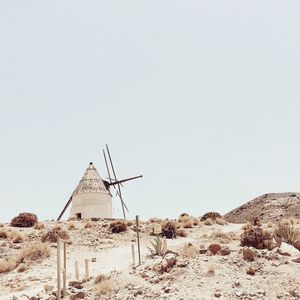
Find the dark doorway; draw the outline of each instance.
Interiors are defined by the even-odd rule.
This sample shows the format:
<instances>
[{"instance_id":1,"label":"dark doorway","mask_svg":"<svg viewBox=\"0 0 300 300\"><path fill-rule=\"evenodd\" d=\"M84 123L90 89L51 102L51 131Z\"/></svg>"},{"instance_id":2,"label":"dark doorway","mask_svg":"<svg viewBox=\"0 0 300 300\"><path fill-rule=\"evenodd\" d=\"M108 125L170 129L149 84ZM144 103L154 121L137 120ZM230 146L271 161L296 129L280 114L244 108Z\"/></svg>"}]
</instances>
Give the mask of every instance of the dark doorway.
<instances>
[{"instance_id":1,"label":"dark doorway","mask_svg":"<svg viewBox=\"0 0 300 300\"><path fill-rule=\"evenodd\" d=\"M78 219L82 219L82 214L80 213L76 213L76 218Z\"/></svg>"}]
</instances>

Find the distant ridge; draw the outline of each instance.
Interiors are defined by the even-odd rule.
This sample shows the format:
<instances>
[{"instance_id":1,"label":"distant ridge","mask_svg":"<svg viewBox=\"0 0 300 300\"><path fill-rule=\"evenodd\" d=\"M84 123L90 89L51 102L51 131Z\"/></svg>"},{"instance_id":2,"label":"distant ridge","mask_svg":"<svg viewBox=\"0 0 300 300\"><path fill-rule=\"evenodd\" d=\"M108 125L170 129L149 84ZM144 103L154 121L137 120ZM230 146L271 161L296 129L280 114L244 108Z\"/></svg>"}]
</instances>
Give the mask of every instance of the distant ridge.
<instances>
[{"instance_id":1,"label":"distant ridge","mask_svg":"<svg viewBox=\"0 0 300 300\"><path fill-rule=\"evenodd\" d=\"M244 223L251 220L255 217L259 217L263 222L272 221L278 221L279 219L292 217L296 218L300 218L300 193L269 193L258 197L231 211L224 215L227 221L233 223Z\"/></svg>"}]
</instances>

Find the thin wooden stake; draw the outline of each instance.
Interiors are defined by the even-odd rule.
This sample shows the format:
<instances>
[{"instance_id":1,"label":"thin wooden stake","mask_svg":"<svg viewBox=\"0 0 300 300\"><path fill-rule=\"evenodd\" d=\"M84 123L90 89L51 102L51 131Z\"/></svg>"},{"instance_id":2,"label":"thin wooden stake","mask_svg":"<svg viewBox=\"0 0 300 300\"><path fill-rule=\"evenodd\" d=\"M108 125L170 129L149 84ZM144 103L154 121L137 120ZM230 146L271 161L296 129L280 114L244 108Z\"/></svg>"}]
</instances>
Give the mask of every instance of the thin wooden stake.
<instances>
[{"instance_id":1,"label":"thin wooden stake","mask_svg":"<svg viewBox=\"0 0 300 300\"><path fill-rule=\"evenodd\" d=\"M63 256L64 254L63 261L64 266L63 273L63 295L65 298L66 294L66 288L67 290L66 284L67 286L66 280L67 264L67 257L66 246L66 242L64 242L63 245Z\"/></svg>"},{"instance_id":2,"label":"thin wooden stake","mask_svg":"<svg viewBox=\"0 0 300 300\"><path fill-rule=\"evenodd\" d=\"M58 237L57 240L57 300L61 300L61 266L60 249L60 237Z\"/></svg>"},{"instance_id":3,"label":"thin wooden stake","mask_svg":"<svg viewBox=\"0 0 300 300\"><path fill-rule=\"evenodd\" d=\"M89 277L89 265L88 264L89 260L87 259L85 259L84 263L85 261L85 274L87 280Z\"/></svg>"},{"instance_id":4,"label":"thin wooden stake","mask_svg":"<svg viewBox=\"0 0 300 300\"><path fill-rule=\"evenodd\" d=\"M139 265L141 265L141 258L140 249L140 245L139 230L139 217L140 216L136 215L136 225L137 237L138 251Z\"/></svg>"},{"instance_id":5,"label":"thin wooden stake","mask_svg":"<svg viewBox=\"0 0 300 300\"><path fill-rule=\"evenodd\" d=\"M134 244L131 244L132 256L132 265L135 266L135 253Z\"/></svg>"},{"instance_id":6,"label":"thin wooden stake","mask_svg":"<svg viewBox=\"0 0 300 300\"><path fill-rule=\"evenodd\" d=\"M79 281L79 274L78 261L75 261L75 277L76 281Z\"/></svg>"}]
</instances>

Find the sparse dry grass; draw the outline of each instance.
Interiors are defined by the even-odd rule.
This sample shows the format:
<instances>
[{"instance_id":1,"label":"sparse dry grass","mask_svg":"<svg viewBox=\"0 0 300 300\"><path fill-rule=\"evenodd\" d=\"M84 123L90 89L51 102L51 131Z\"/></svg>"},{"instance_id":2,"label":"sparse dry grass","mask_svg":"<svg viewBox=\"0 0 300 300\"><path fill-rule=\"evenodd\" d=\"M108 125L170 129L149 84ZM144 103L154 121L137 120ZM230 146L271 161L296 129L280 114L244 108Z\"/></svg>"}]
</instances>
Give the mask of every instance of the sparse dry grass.
<instances>
[{"instance_id":1,"label":"sparse dry grass","mask_svg":"<svg viewBox=\"0 0 300 300\"><path fill-rule=\"evenodd\" d=\"M300 229L294 226L293 224L289 223L281 223L275 228L274 233L274 237L277 242L283 242L288 243L292 245L300 241Z\"/></svg>"},{"instance_id":2,"label":"sparse dry grass","mask_svg":"<svg viewBox=\"0 0 300 300\"><path fill-rule=\"evenodd\" d=\"M11 236L10 236L13 243L20 243L24 242L25 238L24 235L18 232L12 232Z\"/></svg>"},{"instance_id":3,"label":"sparse dry grass","mask_svg":"<svg viewBox=\"0 0 300 300\"><path fill-rule=\"evenodd\" d=\"M85 229L90 228L94 227L93 226L92 222L88 221L84 224L84 227Z\"/></svg>"},{"instance_id":4,"label":"sparse dry grass","mask_svg":"<svg viewBox=\"0 0 300 300\"><path fill-rule=\"evenodd\" d=\"M9 272L15 269L17 265L17 264L15 259L10 257L6 257L8 258L5 258L1 260L0 261L0 274L3 273Z\"/></svg>"},{"instance_id":5,"label":"sparse dry grass","mask_svg":"<svg viewBox=\"0 0 300 300\"><path fill-rule=\"evenodd\" d=\"M34 225L34 229L39 230L41 230L45 228L45 227L44 223L39 222Z\"/></svg>"},{"instance_id":6,"label":"sparse dry grass","mask_svg":"<svg viewBox=\"0 0 300 300\"><path fill-rule=\"evenodd\" d=\"M186 244L185 244L182 250L181 255L186 258L194 258L198 255L199 251L199 249L190 243Z\"/></svg>"},{"instance_id":7,"label":"sparse dry grass","mask_svg":"<svg viewBox=\"0 0 300 300\"><path fill-rule=\"evenodd\" d=\"M115 283L112 279L106 279L97 284L95 291L98 295L106 295L115 289L116 284Z\"/></svg>"},{"instance_id":8,"label":"sparse dry grass","mask_svg":"<svg viewBox=\"0 0 300 300\"><path fill-rule=\"evenodd\" d=\"M230 232L224 233L220 231L216 231L211 234L210 238L218 241L223 244L227 244L234 240L238 240L239 238L238 234L233 232Z\"/></svg>"},{"instance_id":9,"label":"sparse dry grass","mask_svg":"<svg viewBox=\"0 0 300 300\"><path fill-rule=\"evenodd\" d=\"M67 225L67 230L73 230L77 229L74 223L75 222L69 222Z\"/></svg>"},{"instance_id":10,"label":"sparse dry grass","mask_svg":"<svg viewBox=\"0 0 300 300\"><path fill-rule=\"evenodd\" d=\"M49 244L41 243L37 242L37 243L30 244L20 251L17 257L17 262L18 264L23 263L30 264L34 262L39 262L48 257L51 255L51 250Z\"/></svg>"},{"instance_id":11,"label":"sparse dry grass","mask_svg":"<svg viewBox=\"0 0 300 300\"><path fill-rule=\"evenodd\" d=\"M60 226L56 226L53 228L44 235L42 237L41 241L44 242L57 242L57 238L59 237L63 240L68 241L70 241L70 238L67 232L68 231L63 230Z\"/></svg>"},{"instance_id":12,"label":"sparse dry grass","mask_svg":"<svg viewBox=\"0 0 300 300\"><path fill-rule=\"evenodd\" d=\"M227 225L228 224L226 220L222 217L217 217L216 219L216 223L219 225Z\"/></svg>"},{"instance_id":13,"label":"sparse dry grass","mask_svg":"<svg viewBox=\"0 0 300 300\"><path fill-rule=\"evenodd\" d=\"M177 229L176 231L176 235L182 237L187 237L188 236L187 232L183 229Z\"/></svg>"},{"instance_id":14,"label":"sparse dry grass","mask_svg":"<svg viewBox=\"0 0 300 300\"><path fill-rule=\"evenodd\" d=\"M0 239L7 239L8 237L8 235L5 229L1 229L0 232Z\"/></svg>"}]
</instances>

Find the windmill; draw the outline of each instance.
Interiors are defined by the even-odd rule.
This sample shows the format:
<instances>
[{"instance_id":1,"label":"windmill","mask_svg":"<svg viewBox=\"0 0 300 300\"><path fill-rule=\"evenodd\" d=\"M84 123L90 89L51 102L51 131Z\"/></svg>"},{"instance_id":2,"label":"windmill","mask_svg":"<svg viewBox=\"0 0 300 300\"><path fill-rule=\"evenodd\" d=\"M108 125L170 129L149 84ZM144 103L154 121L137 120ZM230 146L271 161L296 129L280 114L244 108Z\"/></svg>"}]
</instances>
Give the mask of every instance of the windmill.
<instances>
[{"instance_id":1,"label":"windmill","mask_svg":"<svg viewBox=\"0 0 300 300\"><path fill-rule=\"evenodd\" d=\"M112 195L110 189L111 186L116 190L116 195L120 200L124 219L126 219L125 209L128 213L128 208L123 199L122 192L123 183L143 177L142 175L118 180L109 149L106 143L106 148L102 150L108 176L108 181L102 179L91 161L84 175L61 212L57 220L60 220L68 207L72 202L71 213L70 217L80 218L112 218Z\"/></svg>"}]
</instances>

